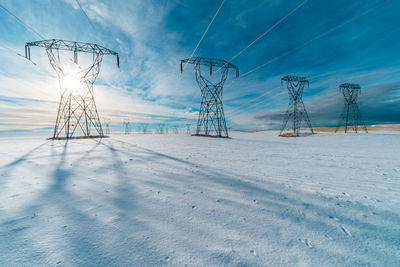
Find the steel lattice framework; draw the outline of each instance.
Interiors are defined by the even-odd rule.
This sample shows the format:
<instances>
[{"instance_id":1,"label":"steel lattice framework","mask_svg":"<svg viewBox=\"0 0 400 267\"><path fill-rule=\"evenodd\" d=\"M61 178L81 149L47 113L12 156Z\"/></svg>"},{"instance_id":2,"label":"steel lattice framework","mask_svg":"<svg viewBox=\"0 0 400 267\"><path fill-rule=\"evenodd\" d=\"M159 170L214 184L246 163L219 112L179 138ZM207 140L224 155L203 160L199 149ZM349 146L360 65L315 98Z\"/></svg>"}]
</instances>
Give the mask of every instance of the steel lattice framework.
<instances>
[{"instance_id":1,"label":"steel lattice framework","mask_svg":"<svg viewBox=\"0 0 400 267\"><path fill-rule=\"evenodd\" d=\"M282 127L280 134L282 136L300 136L300 132L303 120L306 125L311 131L311 133L314 133L313 129L306 110L303 102L302 97L303 91L306 84L309 86L309 81L304 77L288 75L281 79L281 85L285 82L289 93L290 100L284 119ZM285 129L289 129L293 132L284 134ZM292 122L288 128L287 125L289 120Z\"/></svg>"},{"instance_id":2,"label":"steel lattice framework","mask_svg":"<svg viewBox=\"0 0 400 267\"><path fill-rule=\"evenodd\" d=\"M240 76L238 67L223 60L210 58L198 57L193 57L187 59L181 60L181 73L183 70L183 63L193 64L197 82L202 94L200 109L197 126L196 135L199 136L211 136L224 137L228 138L228 134L222 101L223 91L223 87L228 75L229 69L232 68L236 70L236 77ZM216 83L211 82L211 81L203 76L201 72L201 66L209 67L210 73L210 77L213 73L213 68L218 67L221 72L221 79Z\"/></svg>"},{"instance_id":3,"label":"steel lattice framework","mask_svg":"<svg viewBox=\"0 0 400 267\"><path fill-rule=\"evenodd\" d=\"M25 46L25 54L26 58L31 59L30 47L36 46L45 48L51 65L57 74L59 80L61 96L54 132L52 139L86 138L97 137L105 137L97 110L94 98L93 85L99 74L102 61L104 55L113 55L117 57L117 64L119 68L119 54L96 44L52 39L33 42L28 42ZM74 53L74 63L78 65L78 52L92 53L92 64L87 68L81 69L76 73L68 73L63 67L60 60L60 50L71 51ZM83 132L83 136L76 136L79 131ZM76 80L76 83L71 84L70 79ZM97 134L91 133L93 128ZM64 131L65 136L61 136Z\"/></svg>"},{"instance_id":4,"label":"steel lattice framework","mask_svg":"<svg viewBox=\"0 0 400 267\"><path fill-rule=\"evenodd\" d=\"M343 93L344 99L344 109L340 117L338 125L336 128L335 132L337 132L341 126L344 126L344 131L346 134L349 130L349 128L353 128L354 132L357 133L359 127L367 133L368 133L367 129L365 125L360 111L357 104L358 96L361 92L361 88L359 84L344 83L339 86L339 90Z\"/></svg>"}]
</instances>

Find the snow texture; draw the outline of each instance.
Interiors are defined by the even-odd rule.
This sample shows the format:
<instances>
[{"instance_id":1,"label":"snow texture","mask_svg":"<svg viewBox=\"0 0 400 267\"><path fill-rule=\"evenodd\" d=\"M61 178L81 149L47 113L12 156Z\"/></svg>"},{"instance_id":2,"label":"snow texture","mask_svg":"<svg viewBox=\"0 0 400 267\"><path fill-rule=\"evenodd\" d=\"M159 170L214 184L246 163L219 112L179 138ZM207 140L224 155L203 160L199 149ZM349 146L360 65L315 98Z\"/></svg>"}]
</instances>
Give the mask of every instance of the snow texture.
<instances>
[{"instance_id":1,"label":"snow texture","mask_svg":"<svg viewBox=\"0 0 400 267\"><path fill-rule=\"evenodd\" d=\"M247 266L400 266L400 132L373 132L369 134L344 134L322 133L300 138L282 138L272 131L256 133L232 133L233 139L194 137L182 134L113 136L102 140L47 141L42 137L0 137L0 266Z\"/></svg>"}]
</instances>

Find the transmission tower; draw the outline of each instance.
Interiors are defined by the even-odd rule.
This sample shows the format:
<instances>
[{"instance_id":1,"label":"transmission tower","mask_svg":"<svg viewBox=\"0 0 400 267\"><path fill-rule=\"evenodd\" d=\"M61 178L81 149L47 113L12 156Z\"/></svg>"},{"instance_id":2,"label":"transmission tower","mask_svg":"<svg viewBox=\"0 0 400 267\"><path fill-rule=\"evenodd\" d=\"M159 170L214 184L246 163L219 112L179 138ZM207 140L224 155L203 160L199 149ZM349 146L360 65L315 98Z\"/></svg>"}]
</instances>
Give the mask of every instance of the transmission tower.
<instances>
[{"instance_id":1,"label":"transmission tower","mask_svg":"<svg viewBox=\"0 0 400 267\"><path fill-rule=\"evenodd\" d=\"M164 125L163 124L159 124L157 129L157 133L160 134L164 134Z\"/></svg>"},{"instance_id":2,"label":"transmission tower","mask_svg":"<svg viewBox=\"0 0 400 267\"><path fill-rule=\"evenodd\" d=\"M340 85L339 90L343 93L344 99L344 109L340 117L338 126L336 127L335 134L339 129L340 127L344 125L344 131L346 134L349 130L349 128L353 128L353 132L357 133L359 127L367 133L368 133L367 129L365 125L361 114L357 104L358 95L361 93L361 88L359 84L354 84L346 83Z\"/></svg>"},{"instance_id":3,"label":"transmission tower","mask_svg":"<svg viewBox=\"0 0 400 267\"><path fill-rule=\"evenodd\" d=\"M109 119L104 119L103 121L105 128L105 133L106 135L110 135L110 128L111 120Z\"/></svg>"},{"instance_id":4,"label":"transmission tower","mask_svg":"<svg viewBox=\"0 0 400 267\"><path fill-rule=\"evenodd\" d=\"M141 123L141 126L143 134L146 134L147 132L148 124L146 123Z\"/></svg>"},{"instance_id":5,"label":"transmission tower","mask_svg":"<svg viewBox=\"0 0 400 267\"><path fill-rule=\"evenodd\" d=\"M186 124L187 130L186 128L186 133L189 134L190 134L191 130L191 124Z\"/></svg>"},{"instance_id":6,"label":"transmission tower","mask_svg":"<svg viewBox=\"0 0 400 267\"><path fill-rule=\"evenodd\" d=\"M125 131L125 135L129 134L130 132L130 120L128 119L124 119L123 122L124 127Z\"/></svg>"},{"instance_id":7,"label":"transmission tower","mask_svg":"<svg viewBox=\"0 0 400 267\"><path fill-rule=\"evenodd\" d=\"M60 89L61 95L56 122L52 139L89 138L104 137L104 134L97 110L94 98L93 86L95 81L99 74L102 61L104 55L113 55L117 57L117 64L119 68L119 54L96 44L52 39L26 43L25 48L25 55L27 59L31 60L30 47L34 46L46 48L48 58L59 79ZM69 70L62 65L60 58L60 51L72 51L74 55L74 61L76 68ZM78 54L79 52L92 54L91 66L81 69L78 64ZM93 129L96 134L91 134ZM64 131L65 136L61 136ZM81 132L81 137L77 134Z\"/></svg>"},{"instance_id":8,"label":"transmission tower","mask_svg":"<svg viewBox=\"0 0 400 267\"><path fill-rule=\"evenodd\" d=\"M281 84L286 83L289 95L290 100L284 119L281 131L280 132L280 136L296 137L301 135L300 132L303 120L305 122L307 127L311 130L311 133L314 133L313 129L304 105L302 98L303 91L305 86L305 84L309 85L309 81L305 77L301 77L288 75L281 79ZM287 129L293 132L287 133L283 133ZM289 119L291 122L287 128L287 126Z\"/></svg>"},{"instance_id":9,"label":"transmission tower","mask_svg":"<svg viewBox=\"0 0 400 267\"><path fill-rule=\"evenodd\" d=\"M200 88L202 96L196 132L195 136L214 136L228 138L228 132L225 119L222 101L223 89L224 84L227 78L229 69L233 67L236 71L236 77L240 76L238 67L223 60L199 57L193 57L187 59L181 60L181 73L183 70L183 64L187 63L193 65L198 85ZM214 83L201 74L201 66L208 67L210 76L213 74L213 67L219 67L221 70L221 77L219 81Z\"/></svg>"}]
</instances>

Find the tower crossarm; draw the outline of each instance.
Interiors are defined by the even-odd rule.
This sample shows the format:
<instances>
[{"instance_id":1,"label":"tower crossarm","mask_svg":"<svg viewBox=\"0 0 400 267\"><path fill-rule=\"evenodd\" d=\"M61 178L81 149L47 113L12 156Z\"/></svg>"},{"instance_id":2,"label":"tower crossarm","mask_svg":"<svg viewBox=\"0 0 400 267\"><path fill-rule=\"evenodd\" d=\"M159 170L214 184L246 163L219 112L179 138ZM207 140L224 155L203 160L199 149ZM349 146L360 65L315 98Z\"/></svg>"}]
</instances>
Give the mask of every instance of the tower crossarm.
<instances>
[{"instance_id":1,"label":"tower crossarm","mask_svg":"<svg viewBox=\"0 0 400 267\"><path fill-rule=\"evenodd\" d=\"M236 78L240 77L239 76L239 68L236 66L224 60L211 58L199 57L191 57L193 58L189 58L181 60L181 72L183 72L183 64L191 64L200 66L201 65L210 67L210 76L212 73L212 71L214 67L223 68L227 69L232 68L236 70Z\"/></svg>"},{"instance_id":2,"label":"tower crossarm","mask_svg":"<svg viewBox=\"0 0 400 267\"><path fill-rule=\"evenodd\" d=\"M298 76L288 75L281 78L281 83L282 85L284 81L290 83L290 82L301 83L307 83L309 86L309 82L307 78Z\"/></svg>"},{"instance_id":3,"label":"tower crossarm","mask_svg":"<svg viewBox=\"0 0 400 267\"><path fill-rule=\"evenodd\" d=\"M345 83L343 84L341 84L339 88L342 90L345 89L356 89L361 90L361 88L359 84Z\"/></svg>"},{"instance_id":4,"label":"tower crossarm","mask_svg":"<svg viewBox=\"0 0 400 267\"><path fill-rule=\"evenodd\" d=\"M59 50L72 51L76 54L77 52L90 53L104 55L112 55L117 57L117 64L119 68L119 54L116 52L102 46L95 44L91 43L87 43L72 41L52 39L48 40L44 40L31 42L26 43L25 48L25 54L26 58L30 59L30 47L34 46L38 47L42 47L46 49L55 49Z\"/></svg>"}]
</instances>

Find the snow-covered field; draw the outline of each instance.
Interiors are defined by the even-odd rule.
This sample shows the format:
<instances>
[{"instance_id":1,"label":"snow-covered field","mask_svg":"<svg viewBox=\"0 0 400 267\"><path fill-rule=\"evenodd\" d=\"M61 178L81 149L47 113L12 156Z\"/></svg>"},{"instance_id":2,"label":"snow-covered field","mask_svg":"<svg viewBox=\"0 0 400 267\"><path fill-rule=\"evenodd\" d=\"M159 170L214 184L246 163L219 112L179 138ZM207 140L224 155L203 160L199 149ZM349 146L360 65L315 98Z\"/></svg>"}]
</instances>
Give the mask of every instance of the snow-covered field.
<instances>
[{"instance_id":1,"label":"snow-covered field","mask_svg":"<svg viewBox=\"0 0 400 267\"><path fill-rule=\"evenodd\" d=\"M42 137L0 137L0 266L160 266L357 266L361 265L400 266L400 132L375 132L368 134L343 134L323 133L301 138L280 138L276 132L242 133L232 132L233 139L220 139L197 137L182 134L156 135L122 135L100 140L47 141Z\"/></svg>"}]
</instances>

